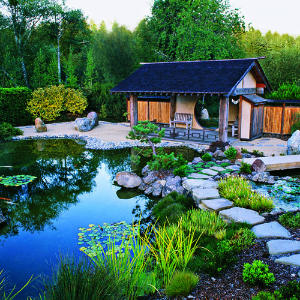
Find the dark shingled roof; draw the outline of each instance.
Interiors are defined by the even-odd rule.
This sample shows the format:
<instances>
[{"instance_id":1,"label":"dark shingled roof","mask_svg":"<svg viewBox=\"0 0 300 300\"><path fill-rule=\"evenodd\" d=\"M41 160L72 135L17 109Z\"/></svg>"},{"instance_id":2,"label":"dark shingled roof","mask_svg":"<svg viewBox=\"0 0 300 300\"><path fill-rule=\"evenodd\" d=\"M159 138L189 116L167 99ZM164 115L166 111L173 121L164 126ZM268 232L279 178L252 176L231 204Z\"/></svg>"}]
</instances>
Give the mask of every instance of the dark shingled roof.
<instances>
[{"instance_id":1,"label":"dark shingled roof","mask_svg":"<svg viewBox=\"0 0 300 300\"><path fill-rule=\"evenodd\" d=\"M145 63L137 70L111 90L112 93L197 93L228 94L232 92L236 86L253 67L266 79L258 62L258 58L250 58L248 59L216 60L206 61L167 62L163 63Z\"/></svg>"},{"instance_id":2,"label":"dark shingled roof","mask_svg":"<svg viewBox=\"0 0 300 300\"><path fill-rule=\"evenodd\" d=\"M251 94L253 95L243 95L243 97L247 99L254 104L262 104L267 102L267 99L261 97L255 94Z\"/></svg>"}]
</instances>

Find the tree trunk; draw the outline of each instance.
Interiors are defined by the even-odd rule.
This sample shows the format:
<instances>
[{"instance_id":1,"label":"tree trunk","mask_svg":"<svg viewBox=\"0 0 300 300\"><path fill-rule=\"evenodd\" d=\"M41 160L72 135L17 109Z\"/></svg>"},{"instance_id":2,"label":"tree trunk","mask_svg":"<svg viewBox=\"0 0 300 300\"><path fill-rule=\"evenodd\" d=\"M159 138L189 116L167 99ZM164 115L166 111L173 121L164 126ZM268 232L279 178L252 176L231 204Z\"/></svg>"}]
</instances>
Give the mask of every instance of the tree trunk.
<instances>
[{"instance_id":1,"label":"tree trunk","mask_svg":"<svg viewBox=\"0 0 300 300\"><path fill-rule=\"evenodd\" d=\"M28 88L30 88L30 84L29 83L27 71L23 55L20 55L21 62L21 66L24 79L25 83Z\"/></svg>"},{"instance_id":2,"label":"tree trunk","mask_svg":"<svg viewBox=\"0 0 300 300\"><path fill-rule=\"evenodd\" d=\"M219 115L219 140L223 142L227 142L228 136L228 131L227 133L228 127L228 122L229 104L229 98L227 97L221 96L220 100Z\"/></svg>"},{"instance_id":3,"label":"tree trunk","mask_svg":"<svg viewBox=\"0 0 300 300\"><path fill-rule=\"evenodd\" d=\"M58 83L61 84L61 61L60 44L61 32L61 28L59 28L59 31L57 39L57 55L58 71Z\"/></svg>"},{"instance_id":4,"label":"tree trunk","mask_svg":"<svg viewBox=\"0 0 300 300\"><path fill-rule=\"evenodd\" d=\"M132 94L130 94L130 126L132 127L138 124L138 109L137 96Z\"/></svg>"}]
</instances>

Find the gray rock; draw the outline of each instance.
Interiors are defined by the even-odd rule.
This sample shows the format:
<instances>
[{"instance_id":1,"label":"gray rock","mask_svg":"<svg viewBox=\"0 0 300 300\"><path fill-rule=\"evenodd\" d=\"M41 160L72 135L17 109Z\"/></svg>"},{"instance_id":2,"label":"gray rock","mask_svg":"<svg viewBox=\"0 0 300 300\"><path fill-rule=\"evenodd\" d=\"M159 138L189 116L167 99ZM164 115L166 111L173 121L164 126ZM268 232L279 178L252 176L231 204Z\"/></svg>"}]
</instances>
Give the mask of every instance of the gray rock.
<instances>
[{"instance_id":1,"label":"gray rock","mask_svg":"<svg viewBox=\"0 0 300 300\"><path fill-rule=\"evenodd\" d=\"M287 257L282 257L275 260L276 263L279 263L289 265L300 267L300 254L294 254L296 255L292 255Z\"/></svg>"},{"instance_id":2,"label":"gray rock","mask_svg":"<svg viewBox=\"0 0 300 300\"><path fill-rule=\"evenodd\" d=\"M74 123L74 129L80 132L86 132L92 130L92 120L89 118L77 118Z\"/></svg>"},{"instance_id":3,"label":"gray rock","mask_svg":"<svg viewBox=\"0 0 300 300\"><path fill-rule=\"evenodd\" d=\"M165 180L157 180L152 186L153 190L152 195L156 197L160 196L162 192L163 187L165 186L166 182Z\"/></svg>"},{"instance_id":4,"label":"gray rock","mask_svg":"<svg viewBox=\"0 0 300 300\"><path fill-rule=\"evenodd\" d=\"M228 170L239 171L240 170L240 166L236 165L232 165L225 168Z\"/></svg>"},{"instance_id":5,"label":"gray rock","mask_svg":"<svg viewBox=\"0 0 300 300\"><path fill-rule=\"evenodd\" d=\"M153 186L149 185L151 186L148 186L144 192L146 195L149 195L153 193Z\"/></svg>"},{"instance_id":6,"label":"gray rock","mask_svg":"<svg viewBox=\"0 0 300 300\"><path fill-rule=\"evenodd\" d=\"M143 178L143 182L149 185L150 184L151 184L157 180L158 176L157 177L158 173L157 171L151 171Z\"/></svg>"},{"instance_id":7,"label":"gray rock","mask_svg":"<svg viewBox=\"0 0 300 300\"><path fill-rule=\"evenodd\" d=\"M146 185L143 181L138 188L139 190L144 191L147 189L148 185Z\"/></svg>"},{"instance_id":8,"label":"gray rock","mask_svg":"<svg viewBox=\"0 0 300 300\"><path fill-rule=\"evenodd\" d=\"M216 166L214 166L209 169L219 172L224 171L226 170L222 167Z\"/></svg>"},{"instance_id":9,"label":"gray rock","mask_svg":"<svg viewBox=\"0 0 300 300\"><path fill-rule=\"evenodd\" d=\"M276 221L272 221L274 222L271 222L259 225L253 227L252 230L257 237L260 238L289 238L292 236L291 235L288 230Z\"/></svg>"},{"instance_id":10,"label":"gray rock","mask_svg":"<svg viewBox=\"0 0 300 300\"><path fill-rule=\"evenodd\" d=\"M270 184L275 184L276 181L275 180L274 176L269 176L267 183Z\"/></svg>"},{"instance_id":11,"label":"gray rock","mask_svg":"<svg viewBox=\"0 0 300 300\"><path fill-rule=\"evenodd\" d=\"M213 153L213 157L218 158L225 158L226 156L222 150L217 150Z\"/></svg>"},{"instance_id":12,"label":"gray rock","mask_svg":"<svg viewBox=\"0 0 300 300\"><path fill-rule=\"evenodd\" d=\"M218 174L219 173L211 169L203 169L201 172L207 175L214 176Z\"/></svg>"},{"instance_id":13,"label":"gray rock","mask_svg":"<svg viewBox=\"0 0 300 300\"><path fill-rule=\"evenodd\" d=\"M289 155L294 154L300 154L300 130L296 130L293 134L288 140L287 145L287 152Z\"/></svg>"},{"instance_id":14,"label":"gray rock","mask_svg":"<svg viewBox=\"0 0 300 300\"><path fill-rule=\"evenodd\" d=\"M150 169L148 165L146 165L142 170L141 172L143 176L147 175L150 171Z\"/></svg>"},{"instance_id":15,"label":"gray rock","mask_svg":"<svg viewBox=\"0 0 300 300\"><path fill-rule=\"evenodd\" d=\"M88 117L91 121L91 124L92 128L93 128L99 124L98 116L96 112L90 112L89 114L88 112L87 119Z\"/></svg>"},{"instance_id":16,"label":"gray rock","mask_svg":"<svg viewBox=\"0 0 300 300\"><path fill-rule=\"evenodd\" d=\"M208 189L211 188L216 188L218 187L218 183L212 180L193 179L192 179L188 179L182 182L182 187L188 191L190 191L196 188Z\"/></svg>"},{"instance_id":17,"label":"gray rock","mask_svg":"<svg viewBox=\"0 0 300 300\"><path fill-rule=\"evenodd\" d=\"M209 189L197 188L192 190L192 196L195 201L199 204L202 200L213 199L220 198L219 192L218 189L213 189L215 188Z\"/></svg>"},{"instance_id":18,"label":"gray rock","mask_svg":"<svg viewBox=\"0 0 300 300\"><path fill-rule=\"evenodd\" d=\"M5 218L1 210L0 211L0 224L5 223L7 221L6 216Z\"/></svg>"},{"instance_id":19,"label":"gray rock","mask_svg":"<svg viewBox=\"0 0 300 300\"><path fill-rule=\"evenodd\" d=\"M202 159L201 157L195 157L192 162L192 164L197 164L204 161Z\"/></svg>"},{"instance_id":20,"label":"gray rock","mask_svg":"<svg viewBox=\"0 0 300 300\"><path fill-rule=\"evenodd\" d=\"M122 186L126 188L136 188L140 186L142 182L142 179L134 173L130 172L120 172L118 173L117 174L115 180L118 184L118 185Z\"/></svg>"},{"instance_id":21,"label":"gray rock","mask_svg":"<svg viewBox=\"0 0 300 300\"><path fill-rule=\"evenodd\" d=\"M182 194L184 193L184 189L181 185L182 180L181 179L179 176L174 177L170 176L165 179L166 181L166 182L162 190L162 197L164 197L174 191L175 191L180 194Z\"/></svg>"},{"instance_id":22,"label":"gray rock","mask_svg":"<svg viewBox=\"0 0 300 300\"><path fill-rule=\"evenodd\" d=\"M252 164L252 170L259 173L262 173L266 171L266 166L264 162L260 159L256 159Z\"/></svg>"},{"instance_id":23,"label":"gray rock","mask_svg":"<svg viewBox=\"0 0 300 300\"><path fill-rule=\"evenodd\" d=\"M219 215L227 219L240 223L244 222L249 224L251 225L255 225L264 222L265 218L261 216L255 211L248 209L237 207L232 207L234 208L227 209L220 212Z\"/></svg>"},{"instance_id":24,"label":"gray rock","mask_svg":"<svg viewBox=\"0 0 300 300\"><path fill-rule=\"evenodd\" d=\"M284 254L288 253L299 252L300 250L300 241L290 240L272 240L266 243L270 254L273 255Z\"/></svg>"},{"instance_id":25,"label":"gray rock","mask_svg":"<svg viewBox=\"0 0 300 300\"><path fill-rule=\"evenodd\" d=\"M41 118L36 118L35 121L35 128L36 132L47 132L47 128L45 124L44 123Z\"/></svg>"},{"instance_id":26,"label":"gray rock","mask_svg":"<svg viewBox=\"0 0 300 300\"><path fill-rule=\"evenodd\" d=\"M189 175L189 178L192 179L210 179L211 177L212 176L202 174L194 173L193 173Z\"/></svg>"},{"instance_id":27,"label":"gray rock","mask_svg":"<svg viewBox=\"0 0 300 300\"><path fill-rule=\"evenodd\" d=\"M204 200L203 199L201 203L208 208L215 211L218 211L230 208L233 206L233 202L223 198L219 198L221 199Z\"/></svg>"}]
</instances>

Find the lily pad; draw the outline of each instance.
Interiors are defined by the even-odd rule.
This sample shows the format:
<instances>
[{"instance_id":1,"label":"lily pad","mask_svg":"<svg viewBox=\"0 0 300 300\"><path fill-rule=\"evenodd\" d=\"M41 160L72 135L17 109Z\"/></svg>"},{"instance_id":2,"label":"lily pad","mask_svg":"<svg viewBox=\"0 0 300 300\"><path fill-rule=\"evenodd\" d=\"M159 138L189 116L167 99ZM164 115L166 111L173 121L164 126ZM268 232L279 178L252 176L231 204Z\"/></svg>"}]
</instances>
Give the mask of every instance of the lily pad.
<instances>
[{"instance_id":1,"label":"lily pad","mask_svg":"<svg viewBox=\"0 0 300 300\"><path fill-rule=\"evenodd\" d=\"M26 185L33 181L33 180L37 178L35 176L27 175L16 175L12 176L8 176L0 179L0 184L4 185L5 186L19 186Z\"/></svg>"}]
</instances>

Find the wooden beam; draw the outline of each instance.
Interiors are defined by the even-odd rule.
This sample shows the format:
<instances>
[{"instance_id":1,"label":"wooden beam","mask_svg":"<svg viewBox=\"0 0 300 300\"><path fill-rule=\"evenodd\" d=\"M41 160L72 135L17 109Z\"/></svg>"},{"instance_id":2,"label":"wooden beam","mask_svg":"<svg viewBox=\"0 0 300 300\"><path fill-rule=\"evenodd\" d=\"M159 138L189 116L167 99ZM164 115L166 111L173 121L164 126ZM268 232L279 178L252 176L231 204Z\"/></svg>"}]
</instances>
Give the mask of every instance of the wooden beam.
<instances>
[{"instance_id":1,"label":"wooden beam","mask_svg":"<svg viewBox=\"0 0 300 300\"><path fill-rule=\"evenodd\" d=\"M285 108L286 104L284 102L283 104L282 110L281 125L281 138L283 135L284 125L285 119L284 121L285 113Z\"/></svg>"},{"instance_id":2,"label":"wooden beam","mask_svg":"<svg viewBox=\"0 0 300 300\"><path fill-rule=\"evenodd\" d=\"M176 110L176 95L172 95L170 98L170 119L173 120L174 120L174 118Z\"/></svg>"},{"instance_id":3,"label":"wooden beam","mask_svg":"<svg viewBox=\"0 0 300 300\"><path fill-rule=\"evenodd\" d=\"M130 126L132 127L138 123L138 109L137 96L133 94L130 94Z\"/></svg>"},{"instance_id":4,"label":"wooden beam","mask_svg":"<svg viewBox=\"0 0 300 300\"><path fill-rule=\"evenodd\" d=\"M223 142L227 142L228 138L228 122L229 104L229 97L222 96L220 97L219 116L219 140Z\"/></svg>"}]
</instances>

